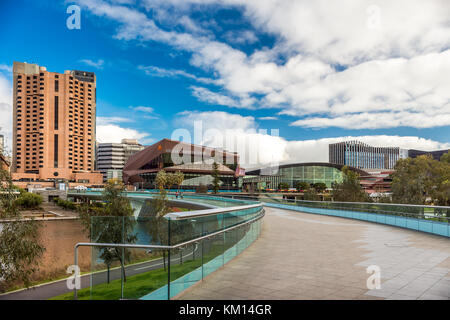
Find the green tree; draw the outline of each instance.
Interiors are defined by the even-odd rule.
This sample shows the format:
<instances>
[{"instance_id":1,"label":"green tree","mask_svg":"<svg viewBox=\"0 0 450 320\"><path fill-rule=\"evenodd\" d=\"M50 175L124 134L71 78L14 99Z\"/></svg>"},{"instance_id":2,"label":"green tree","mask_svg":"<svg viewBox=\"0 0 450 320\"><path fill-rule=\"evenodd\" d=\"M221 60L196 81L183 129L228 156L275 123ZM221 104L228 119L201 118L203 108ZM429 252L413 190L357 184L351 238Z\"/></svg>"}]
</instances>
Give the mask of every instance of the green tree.
<instances>
[{"instance_id":1,"label":"green tree","mask_svg":"<svg viewBox=\"0 0 450 320\"><path fill-rule=\"evenodd\" d=\"M289 188L289 184L286 182L280 182L278 186L278 189L281 190L287 189Z\"/></svg>"},{"instance_id":2,"label":"green tree","mask_svg":"<svg viewBox=\"0 0 450 320\"><path fill-rule=\"evenodd\" d=\"M340 183L333 183L332 198L333 196L334 201L353 202L370 202L371 200L367 193L361 188L359 181L359 174L354 171L350 170L347 166L342 167L343 177L343 181Z\"/></svg>"},{"instance_id":3,"label":"green tree","mask_svg":"<svg viewBox=\"0 0 450 320\"><path fill-rule=\"evenodd\" d=\"M321 182L318 182L313 184L313 188L318 192L316 193L323 193L325 191L327 187L325 183Z\"/></svg>"},{"instance_id":4,"label":"green tree","mask_svg":"<svg viewBox=\"0 0 450 320\"><path fill-rule=\"evenodd\" d=\"M155 198L150 200L150 207L151 209L147 216L150 218L149 224L149 234L151 235L153 243L164 244L168 244L168 224L167 220L164 216L171 211L168 201L167 196L167 192L165 188L169 181L168 175L166 174L164 170L160 170L157 174L155 180L156 185L159 190L159 194ZM166 270L166 250L163 250L163 260L164 270Z\"/></svg>"},{"instance_id":5,"label":"green tree","mask_svg":"<svg viewBox=\"0 0 450 320\"><path fill-rule=\"evenodd\" d=\"M157 189L162 190L163 190L168 183L168 178L166 173L164 170L160 170L157 174L155 178L155 184Z\"/></svg>"},{"instance_id":6,"label":"green tree","mask_svg":"<svg viewBox=\"0 0 450 320\"><path fill-rule=\"evenodd\" d=\"M42 199L41 195L33 193L25 192L26 193L21 193L19 197L15 200L17 205L23 208L32 209L38 208L42 203Z\"/></svg>"},{"instance_id":7,"label":"green tree","mask_svg":"<svg viewBox=\"0 0 450 320\"><path fill-rule=\"evenodd\" d=\"M310 184L304 181L300 181L296 183L296 188L299 192L303 191L307 191L310 187Z\"/></svg>"},{"instance_id":8,"label":"green tree","mask_svg":"<svg viewBox=\"0 0 450 320\"><path fill-rule=\"evenodd\" d=\"M39 234L39 224L33 220L24 221L16 203L17 195L11 179L10 174L6 170L0 169L0 219L8 219L9 222L3 223L0 232L0 292L4 291L13 283L17 281L22 281L27 288L31 281L31 275L38 270L38 260L42 255L45 250L40 241Z\"/></svg>"},{"instance_id":9,"label":"green tree","mask_svg":"<svg viewBox=\"0 0 450 320\"><path fill-rule=\"evenodd\" d=\"M396 163L395 172L391 174L392 182L393 201L399 203L420 204L424 204L428 202L432 204L445 206L450 204L450 157L448 152L441 157L441 161L434 160L430 155L422 155L416 158L401 159Z\"/></svg>"},{"instance_id":10,"label":"green tree","mask_svg":"<svg viewBox=\"0 0 450 320\"><path fill-rule=\"evenodd\" d=\"M84 206L80 211L80 216L86 231L91 235L91 241L99 243L133 243L137 240L137 236L133 233L135 222L133 215L133 210L128 198L124 197L121 193L126 190L124 184L118 180L112 179L106 183L102 196L104 204L102 207L98 207L94 210L88 206ZM110 267L114 261L119 261L126 282L125 263L130 260L131 250L124 248L100 247L100 258L104 260L108 270L108 284L110 276Z\"/></svg>"},{"instance_id":11,"label":"green tree","mask_svg":"<svg viewBox=\"0 0 450 320\"><path fill-rule=\"evenodd\" d=\"M181 171L177 171L174 175L174 181L177 186L177 191L181 190L180 189L180 187L184 180L184 175Z\"/></svg>"},{"instance_id":12,"label":"green tree","mask_svg":"<svg viewBox=\"0 0 450 320\"><path fill-rule=\"evenodd\" d=\"M213 193L217 194L219 190L220 185L219 170L219 166L215 161L212 166L213 170L212 169L213 185Z\"/></svg>"}]
</instances>

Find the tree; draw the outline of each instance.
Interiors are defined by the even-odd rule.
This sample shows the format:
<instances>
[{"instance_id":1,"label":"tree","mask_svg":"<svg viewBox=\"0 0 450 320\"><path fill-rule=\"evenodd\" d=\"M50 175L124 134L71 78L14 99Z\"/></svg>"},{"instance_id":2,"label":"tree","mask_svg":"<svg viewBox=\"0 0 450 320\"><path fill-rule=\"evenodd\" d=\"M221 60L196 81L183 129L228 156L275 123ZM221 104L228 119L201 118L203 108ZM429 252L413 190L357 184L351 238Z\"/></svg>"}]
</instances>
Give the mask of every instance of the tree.
<instances>
[{"instance_id":1,"label":"tree","mask_svg":"<svg viewBox=\"0 0 450 320\"><path fill-rule=\"evenodd\" d=\"M350 170L347 166L342 167L343 177L343 181L340 183L333 183L332 198L333 196L334 201L357 202L370 202L371 200L361 187L359 181L359 174L354 171Z\"/></svg>"},{"instance_id":2,"label":"tree","mask_svg":"<svg viewBox=\"0 0 450 320\"><path fill-rule=\"evenodd\" d=\"M327 187L325 183L321 182L318 182L313 184L313 188L318 192L316 193L323 193L325 191Z\"/></svg>"},{"instance_id":3,"label":"tree","mask_svg":"<svg viewBox=\"0 0 450 320\"><path fill-rule=\"evenodd\" d=\"M86 231L90 234L92 242L103 243L133 243L137 240L137 236L133 233L135 222L133 215L133 210L128 198L121 195L125 188L123 183L114 179L110 179L106 184L102 195L102 199L104 203L104 207L96 207L96 210L92 210L85 205L80 211L80 216ZM121 266L124 277L124 281L126 281L125 262L130 260L130 250L125 248L100 247L100 258L104 260L108 270L108 284L109 282L110 267L114 261L119 261Z\"/></svg>"},{"instance_id":4,"label":"tree","mask_svg":"<svg viewBox=\"0 0 450 320\"><path fill-rule=\"evenodd\" d=\"M21 195L15 200L17 205L23 208L34 209L39 207L42 202L42 196L38 194L26 192L25 193L21 193Z\"/></svg>"},{"instance_id":5,"label":"tree","mask_svg":"<svg viewBox=\"0 0 450 320\"><path fill-rule=\"evenodd\" d=\"M281 190L287 189L289 188L289 184L285 182L280 182L278 186L278 189Z\"/></svg>"},{"instance_id":6,"label":"tree","mask_svg":"<svg viewBox=\"0 0 450 320\"><path fill-rule=\"evenodd\" d=\"M164 170L160 170L157 174L155 178L155 183L156 187L160 190L163 190L167 184L168 182L168 178L166 173Z\"/></svg>"},{"instance_id":7,"label":"tree","mask_svg":"<svg viewBox=\"0 0 450 320\"><path fill-rule=\"evenodd\" d=\"M216 195L218 193L220 185L219 170L218 171L219 166L215 161L212 166L213 170L212 169L213 185L213 191Z\"/></svg>"},{"instance_id":8,"label":"tree","mask_svg":"<svg viewBox=\"0 0 450 320\"><path fill-rule=\"evenodd\" d=\"M177 186L177 191L179 192L181 184L183 183L184 179L184 175L181 171L177 171L174 175L174 181Z\"/></svg>"},{"instance_id":9,"label":"tree","mask_svg":"<svg viewBox=\"0 0 450 320\"><path fill-rule=\"evenodd\" d=\"M15 281L22 281L27 288L31 281L31 275L38 270L37 262L45 250L39 239L39 224L33 220L22 221L21 214L16 203L16 193L17 189L13 186L11 178L9 174L6 170L0 169L0 218L10 220L7 223L3 223L0 232L0 292L3 291Z\"/></svg>"},{"instance_id":10,"label":"tree","mask_svg":"<svg viewBox=\"0 0 450 320\"><path fill-rule=\"evenodd\" d=\"M165 215L170 212L170 208L168 204L167 193L165 187L168 183L169 178L168 177L164 170L160 170L157 174L155 180L156 185L159 190L159 194L154 199L150 200L150 206L151 210L148 216L150 218L149 225L149 232L151 236L154 243L164 244L168 244L168 224L167 219L164 218ZM163 260L164 270L166 270L166 252L167 251L163 250Z\"/></svg>"},{"instance_id":11,"label":"tree","mask_svg":"<svg viewBox=\"0 0 450 320\"><path fill-rule=\"evenodd\" d=\"M398 203L423 204L430 202L437 205L450 205L450 157L447 153L442 156L440 161L435 160L429 155L423 155L413 158L402 159L398 160L395 167L396 171L391 175L392 181L392 185L393 201Z\"/></svg>"},{"instance_id":12,"label":"tree","mask_svg":"<svg viewBox=\"0 0 450 320\"><path fill-rule=\"evenodd\" d=\"M296 187L299 192L305 191L309 189L310 187L309 183L308 183L304 181L299 181L298 183L297 181Z\"/></svg>"}]
</instances>

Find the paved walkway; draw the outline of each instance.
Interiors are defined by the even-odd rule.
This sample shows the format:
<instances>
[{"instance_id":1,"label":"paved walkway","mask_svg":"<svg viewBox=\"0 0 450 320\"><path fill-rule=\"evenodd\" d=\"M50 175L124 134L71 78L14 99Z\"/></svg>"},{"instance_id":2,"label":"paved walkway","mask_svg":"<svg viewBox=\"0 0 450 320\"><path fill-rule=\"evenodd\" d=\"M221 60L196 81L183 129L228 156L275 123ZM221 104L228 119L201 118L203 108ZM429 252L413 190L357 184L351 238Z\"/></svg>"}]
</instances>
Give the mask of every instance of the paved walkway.
<instances>
[{"instance_id":1,"label":"paved walkway","mask_svg":"<svg viewBox=\"0 0 450 320\"><path fill-rule=\"evenodd\" d=\"M310 214L270 208L266 208L261 237L242 253L219 270L208 276L201 282L179 295L177 299L364 299L431 299L450 300L450 239L410 230L348 219ZM367 290L367 280L370 274L366 273L366 268L371 265L378 265L381 269L381 289Z\"/></svg>"}]
</instances>

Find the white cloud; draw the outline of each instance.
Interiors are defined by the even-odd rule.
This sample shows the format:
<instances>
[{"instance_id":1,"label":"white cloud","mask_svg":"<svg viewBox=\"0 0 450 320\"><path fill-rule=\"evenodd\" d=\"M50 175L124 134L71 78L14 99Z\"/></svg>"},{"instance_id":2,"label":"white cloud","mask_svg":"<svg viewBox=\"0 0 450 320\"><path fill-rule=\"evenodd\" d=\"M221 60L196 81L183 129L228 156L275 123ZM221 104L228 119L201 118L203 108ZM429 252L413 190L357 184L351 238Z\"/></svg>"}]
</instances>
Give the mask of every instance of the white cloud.
<instances>
[{"instance_id":1,"label":"white cloud","mask_svg":"<svg viewBox=\"0 0 450 320\"><path fill-rule=\"evenodd\" d=\"M436 125L445 126L450 124L447 120L450 113L450 80L448 76L450 68L450 3L446 0L397 0L346 0L338 2L322 0L313 1L303 0L189 0L145 1L144 5L149 9L173 13L178 17L191 14L194 9L208 15L208 6L233 7L240 10L258 33L265 33L275 38L275 43L272 47L255 49L250 53L246 53L206 35L184 28L182 32L170 25L166 28L160 27L145 13L126 6L116 6L97 0L80 0L92 13L117 21L119 26L115 38L124 40L155 41L171 45L174 49L191 52L191 65L213 74L217 84L222 86L218 93L206 88L191 87L193 95L202 101L223 106L246 108L281 108L280 113L302 118L295 125L326 127L331 126L355 128L348 119L354 119L363 121L378 118L370 124L357 124L362 128L383 128L404 125L412 127L430 127L435 119L439 120ZM202 22L191 17L191 22L198 26ZM373 8L379 9L379 21ZM425 123L415 120L423 117ZM402 115L411 120L401 120ZM238 32L253 31L249 28Z\"/></svg>"},{"instance_id":2,"label":"white cloud","mask_svg":"<svg viewBox=\"0 0 450 320\"><path fill-rule=\"evenodd\" d=\"M148 113L154 113L154 108L145 106L137 106L135 107L131 107L132 109L136 111L140 111Z\"/></svg>"},{"instance_id":3,"label":"white cloud","mask_svg":"<svg viewBox=\"0 0 450 320\"><path fill-rule=\"evenodd\" d=\"M89 59L81 59L79 61L89 66L93 67L97 69L103 69L105 61L101 59L100 59L96 61Z\"/></svg>"},{"instance_id":4,"label":"white cloud","mask_svg":"<svg viewBox=\"0 0 450 320\"><path fill-rule=\"evenodd\" d=\"M228 42L238 44L252 44L258 41L258 39L253 31L248 30L240 31L234 31L230 30L224 34L224 37Z\"/></svg>"},{"instance_id":5,"label":"white cloud","mask_svg":"<svg viewBox=\"0 0 450 320\"><path fill-rule=\"evenodd\" d=\"M238 106L238 102L226 95L210 91L209 89L202 87L195 86L191 86L193 96L197 97L200 101L202 101L206 102L210 104L214 104L218 105L227 106L237 107Z\"/></svg>"},{"instance_id":6,"label":"white cloud","mask_svg":"<svg viewBox=\"0 0 450 320\"><path fill-rule=\"evenodd\" d=\"M12 153L12 118L13 114L12 99L12 93L11 80L0 72L0 133L5 136L5 149L7 153Z\"/></svg>"},{"instance_id":7,"label":"white cloud","mask_svg":"<svg viewBox=\"0 0 450 320\"><path fill-rule=\"evenodd\" d=\"M12 73L13 68L12 67L12 66L4 64L0 64L0 71L5 71L9 73Z\"/></svg>"},{"instance_id":8,"label":"white cloud","mask_svg":"<svg viewBox=\"0 0 450 320\"><path fill-rule=\"evenodd\" d=\"M270 135L270 129L267 133L258 128L257 124L253 116L243 116L220 111L208 111L204 112L194 111L186 111L181 113L177 114L176 124L191 131L190 141L194 143L228 150L238 152L240 156L240 162L242 166L257 166L261 164L273 164L278 163L286 157L285 150L287 141L277 135ZM180 138L174 135L173 139L177 140Z\"/></svg>"},{"instance_id":9,"label":"white cloud","mask_svg":"<svg viewBox=\"0 0 450 320\"><path fill-rule=\"evenodd\" d=\"M140 140L148 138L149 134L148 133L140 132L134 129L128 128L124 128L114 124L105 124L103 125L97 125L96 132L96 140L101 143L120 143L122 139L135 139Z\"/></svg>"},{"instance_id":10,"label":"white cloud","mask_svg":"<svg viewBox=\"0 0 450 320\"><path fill-rule=\"evenodd\" d=\"M217 111L206 112L192 111L185 111L177 115L177 124L190 130L191 134L191 141L214 147L220 147L232 151L237 151L241 156L241 165L250 168L287 163L306 162L328 162L328 144L351 140L358 140L373 146L382 147L398 147L406 149L416 149L430 151L450 148L450 143L445 143L413 136L382 135L366 136L347 136L331 138L304 140L288 140L271 134L270 128L265 132L261 132L254 118L250 116L246 117L240 115ZM194 137L194 121L200 121L202 128L197 127L202 133L202 137Z\"/></svg>"},{"instance_id":11,"label":"white cloud","mask_svg":"<svg viewBox=\"0 0 450 320\"><path fill-rule=\"evenodd\" d=\"M120 123L129 122L133 122L133 120L129 118L119 117L101 117L97 116L96 119L97 125L104 125Z\"/></svg>"},{"instance_id":12,"label":"white cloud","mask_svg":"<svg viewBox=\"0 0 450 320\"><path fill-rule=\"evenodd\" d=\"M144 71L146 75L157 77L165 77L172 78L183 77L195 80L196 81L207 84L212 84L216 83L216 80L208 78L200 77L198 77L192 74L188 73L183 70L171 69L166 69L154 66L138 66L138 70L139 69Z\"/></svg>"},{"instance_id":13,"label":"white cloud","mask_svg":"<svg viewBox=\"0 0 450 320\"><path fill-rule=\"evenodd\" d=\"M450 123L450 112L444 113L427 112L426 110L423 112L387 112L350 114L333 118L321 117L306 118L306 119L296 121L291 125L312 128L318 128L335 127L357 129L365 129L388 128L404 126L404 127L427 128L442 126L448 126Z\"/></svg>"},{"instance_id":14,"label":"white cloud","mask_svg":"<svg viewBox=\"0 0 450 320\"><path fill-rule=\"evenodd\" d=\"M96 132L96 140L101 143L120 143L122 139L136 139L140 141L153 141L149 134L145 132L140 132L134 129L120 126L119 123L126 123L134 121L128 118L118 117L97 117Z\"/></svg>"},{"instance_id":15,"label":"white cloud","mask_svg":"<svg viewBox=\"0 0 450 320\"><path fill-rule=\"evenodd\" d=\"M139 106L133 107L131 106L129 107L135 111L146 113L144 114L146 115L142 116L143 118L151 120L158 119L160 118L158 114L155 113L154 108L145 106Z\"/></svg>"},{"instance_id":16,"label":"white cloud","mask_svg":"<svg viewBox=\"0 0 450 320\"><path fill-rule=\"evenodd\" d=\"M257 119L265 121L266 120L278 120L278 118L273 116L268 116L264 117L260 117Z\"/></svg>"}]
</instances>

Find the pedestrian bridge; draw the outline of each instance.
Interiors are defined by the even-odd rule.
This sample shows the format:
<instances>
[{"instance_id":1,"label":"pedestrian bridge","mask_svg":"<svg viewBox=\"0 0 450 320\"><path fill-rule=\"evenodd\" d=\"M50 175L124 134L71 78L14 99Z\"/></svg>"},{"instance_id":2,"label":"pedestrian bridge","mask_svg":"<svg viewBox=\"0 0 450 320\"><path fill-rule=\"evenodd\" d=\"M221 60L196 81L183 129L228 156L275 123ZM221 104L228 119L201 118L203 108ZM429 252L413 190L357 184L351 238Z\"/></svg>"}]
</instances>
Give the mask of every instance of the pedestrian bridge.
<instances>
[{"instance_id":1,"label":"pedestrian bridge","mask_svg":"<svg viewBox=\"0 0 450 320\"><path fill-rule=\"evenodd\" d=\"M168 253L167 261L161 259L159 265L143 270L142 290L137 292L131 289L133 278L121 282L121 298L142 299L415 299L450 299L450 242L449 207L438 207L353 203L337 203L296 201L268 198L246 198L242 196L221 197L187 195L179 200L204 205L204 209L166 215L167 222L161 229L168 235L167 242L155 241L148 243L130 243L125 245L134 250L144 250L149 245ZM90 297L95 297L101 283L105 281L103 272L93 276L95 285L90 288ZM153 196L147 193L127 193L133 201L142 201ZM159 285L146 283L158 272L164 279ZM138 214L135 219L150 223ZM98 254L96 261L101 264ZM102 250L98 244L98 253Z\"/></svg>"}]
</instances>

